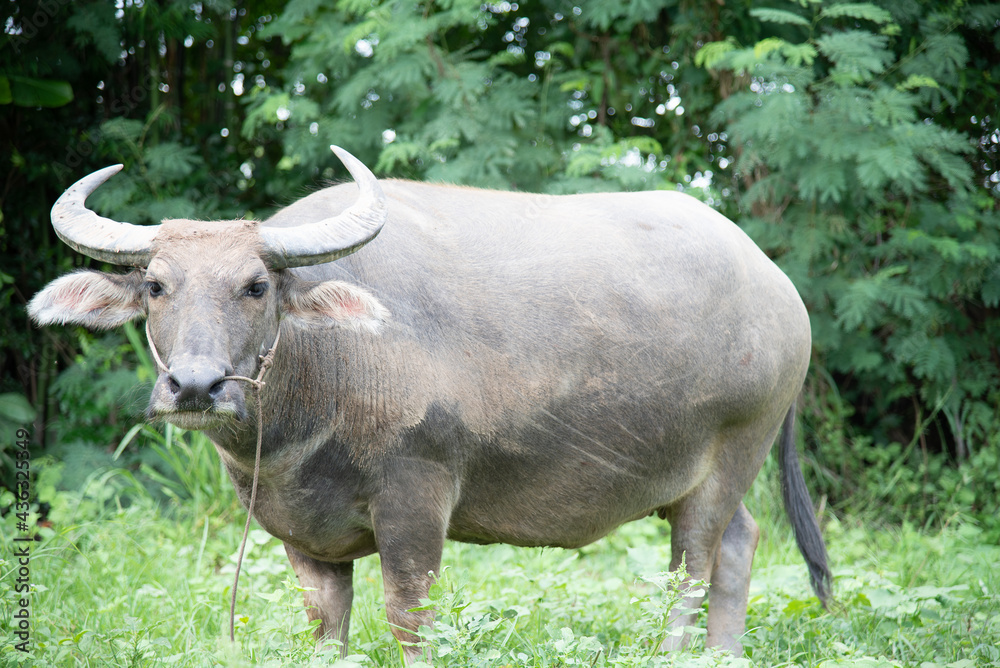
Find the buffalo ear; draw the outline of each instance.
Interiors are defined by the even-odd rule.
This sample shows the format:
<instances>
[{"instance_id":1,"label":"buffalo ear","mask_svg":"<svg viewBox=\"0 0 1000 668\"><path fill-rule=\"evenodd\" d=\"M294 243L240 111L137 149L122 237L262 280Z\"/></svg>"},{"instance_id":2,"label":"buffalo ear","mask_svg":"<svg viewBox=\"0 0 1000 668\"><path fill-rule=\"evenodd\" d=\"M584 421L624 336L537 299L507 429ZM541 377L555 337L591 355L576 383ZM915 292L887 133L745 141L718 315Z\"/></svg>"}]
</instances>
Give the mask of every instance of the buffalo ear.
<instances>
[{"instance_id":1,"label":"buffalo ear","mask_svg":"<svg viewBox=\"0 0 1000 668\"><path fill-rule=\"evenodd\" d=\"M77 324L92 329L110 329L144 316L146 312L142 288L143 281L137 270L126 274L115 274L84 270L63 276L51 282L28 303L28 314L37 325L64 324Z\"/></svg>"},{"instance_id":2,"label":"buffalo ear","mask_svg":"<svg viewBox=\"0 0 1000 668\"><path fill-rule=\"evenodd\" d=\"M389 312L376 298L364 289L347 283L333 280L315 283L295 281L285 285L282 294L284 315L304 326L328 328L338 326L344 326L357 330L365 329L377 333L381 327L389 318Z\"/></svg>"}]
</instances>

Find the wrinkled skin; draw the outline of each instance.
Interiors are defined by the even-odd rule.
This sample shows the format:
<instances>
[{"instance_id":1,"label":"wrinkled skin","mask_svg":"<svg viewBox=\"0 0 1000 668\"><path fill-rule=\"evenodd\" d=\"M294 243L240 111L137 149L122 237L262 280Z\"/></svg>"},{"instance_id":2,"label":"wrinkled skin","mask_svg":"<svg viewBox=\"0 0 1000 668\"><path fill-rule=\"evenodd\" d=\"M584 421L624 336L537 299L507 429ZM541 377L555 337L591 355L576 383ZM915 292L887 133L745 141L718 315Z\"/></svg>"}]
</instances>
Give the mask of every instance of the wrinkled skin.
<instances>
[{"instance_id":1,"label":"wrinkled skin","mask_svg":"<svg viewBox=\"0 0 1000 668\"><path fill-rule=\"evenodd\" d=\"M381 555L388 620L400 641L416 642L415 630L432 622L432 612L418 608L439 568L444 540L574 548L592 542L622 523L658 512L672 523L672 569L685 557L690 575L711 582L707 645L740 651L752 559L760 532L742 502L802 385L810 355L809 318L792 284L736 226L692 197L666 192L552 197L385 181L390 213L382 233L356 253L333 263L284 271L269 267L252 222L166 222L148 267L124 276L80 272L58 280L32 304L39 322L83 322L99 328L147 316L155 346L170 371L158 379L148 408L151 418L207 431L245 505L249 499L256 435L256 406L227 375L252 376L280 327L281 337L263 394L263 453L255 518L283 543L303 586L310 618L323 620L317 635L346 644L352 595L352 561L377 551ZM350 184L316 192L262 224L283 227L314 221L351 204L355 195ZM406 647L408 660L420 656L417 647Z\"/></svg>"}]
</instances>

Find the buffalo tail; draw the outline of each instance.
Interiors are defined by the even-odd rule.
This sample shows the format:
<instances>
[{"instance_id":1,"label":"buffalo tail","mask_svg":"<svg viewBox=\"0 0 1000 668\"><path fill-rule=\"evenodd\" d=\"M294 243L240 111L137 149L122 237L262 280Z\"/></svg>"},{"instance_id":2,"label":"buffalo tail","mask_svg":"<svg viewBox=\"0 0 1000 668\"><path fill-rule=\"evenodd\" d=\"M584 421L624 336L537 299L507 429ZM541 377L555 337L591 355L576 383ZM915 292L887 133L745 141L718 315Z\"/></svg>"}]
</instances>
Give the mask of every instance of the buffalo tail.
<instances>
[{"instance_id":1,"label":"buffalo tail","mask_svg":"<svg viewBox=\"0 0 1000 668\"><path fill-rule=\"evenodd\" d=\"M826 549L804 478L796 450L794 434L795 412L794 402L787 414L783 425L778 454L783 502L793 528L797 544L806 562L809 572L811 584L822 605L826 608L831 595L832 576L828 566Z\"/></svg>"}]
</instances>

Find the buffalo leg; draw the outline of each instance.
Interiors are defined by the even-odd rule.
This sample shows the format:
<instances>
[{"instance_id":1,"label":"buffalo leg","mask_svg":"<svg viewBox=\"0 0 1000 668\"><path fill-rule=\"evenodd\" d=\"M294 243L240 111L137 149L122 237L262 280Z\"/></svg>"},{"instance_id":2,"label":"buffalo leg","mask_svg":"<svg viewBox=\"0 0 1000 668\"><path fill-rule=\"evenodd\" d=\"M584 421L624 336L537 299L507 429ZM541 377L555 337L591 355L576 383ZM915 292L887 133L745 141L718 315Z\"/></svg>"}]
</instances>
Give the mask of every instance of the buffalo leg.
<instances>
[{"instance_id":1,"label":"buffalo leg","mask_svg":"<svg viewBox=\"0 0 1000 668\"><path fill-rule=\"evenodd\" d=\"M386 613L393 635L402 643L404 656L407 664L421 658L429 658L417 645L420 639L416 634L421 626L430 626L433 622L433 611L425 609L415 610L423 607L440 566L440 552L436 560L412 559L403 555L391 554L382 556L381 562L385 592ZM424 567L419 567L416 563L423 563Z\"/></svg>"},{"instance_id":2,"label":"buffalo leg","mask_svg":"<svg viewBox=\"0 0 1000 668\"><path fill-rule=\"evenodd\" d=\"M684 563L689 582L699 580L710 582L719 540L706 533L697 521L704 518L704 514L684 512L686 508L690 508L692 504L685 504L681 510L672 509L667 513L671 526L671 557L670 570L675 572ZM698 610L703 602L705 593L703 589L698 593L688 596L680 603L680 607L692 612L672 613L668 625L675 633L663 641L661 651L677 650L685 646L689 638L688 634L676 630L695 625Z\"/></svg>"},{"instance_id":3,"label":"buffalo leg","mask_svg":"<svg viewBox=\"0 0 1000 668\"><path fill-rule=\"evenodd\" d=\"M744 505L741 503L724 532L711 578L710 597L706 645L732 651L736 655L742 655L742 646L739 639L744 632L752 563L759 537L759 528Z\"/></svg>"},{"instance_id":4,"label":"buffalo leg","mask_svg":"<svg viewBox=\"0 0 1000 668\"><path fill-rule=\"evenodd\" d=\"M755 428L732 434L722 442L728 457L717 459L718 468L697 486L672 506L666 509L671 526L671 570L676 569L683 557L691 580L704 580L710 584L706 647L718 647L731 650L736 655L743 654L739 639L744 633L751 566L759 535L759 529L741 501L755 478L777 432L776 426L763 434ZM693 625L695 613L687 613L670 620L672 628ZM663 644L664 650L682 646L687 639L684 635L670 637ZM685 603L685 608L698 608L704 596L691 596ZM733 453L743 453L742 457L736 457Z\"/></svg>"},{"instance_id":5,"label":"buffalo leg","mask_svg":"<svg viewBox=\"0 0 1000 668\"><path fill-rule=\"evenodd\" d=\"M707 647L724 647L738 654L742 651L737 639L744 633L749 573L758 533L757 527L740 501L744 491L742 485L720 484L710 478L667 512L671 525L671 570L676 570L683 557L690 580L702 580L709 583L709 601ZM696 612L675 615L669 622L672 629L695 625ZM661 648L665 650L681 648L687 641L686 633L668 637ZM687 598L682 604L687 609L699 609L704 599L704 592Z\"/></svg>"},{"instance_id":6,"label":"buffalo leg","mask_svg":"<svg viewBox=\"0 0 1000 668\"><path fill-rule=\"evenodd\" d=\"M285 550L302 587L312 589L303 593L307 615L310 621L318 619L322 622L315 632L316 639L322 644L331 641L339 642L341 655L346 657L350 617L353 595L353 562L333 563L322 562L306 556L285 542Z\"/></svg>"},{"instance_id":7,"label":"buffalo leg","mask_svg":"<svg viewBox=\"0 0 1000 668\"><path fill-rule=\"evenodd\" d=\"M384 490L371 504L376 541L381 560L387 617L392 633L402 643L405 660L409 663L421 658L430 658L415 644L420 640L416 634L421 626L430 626L433 621L433 610L423 609L431 587L439 571L449 512L450 482L434 467L423 468L419 462L409 461L406 470L395 471Z\"/></svg>"}]
</instances>

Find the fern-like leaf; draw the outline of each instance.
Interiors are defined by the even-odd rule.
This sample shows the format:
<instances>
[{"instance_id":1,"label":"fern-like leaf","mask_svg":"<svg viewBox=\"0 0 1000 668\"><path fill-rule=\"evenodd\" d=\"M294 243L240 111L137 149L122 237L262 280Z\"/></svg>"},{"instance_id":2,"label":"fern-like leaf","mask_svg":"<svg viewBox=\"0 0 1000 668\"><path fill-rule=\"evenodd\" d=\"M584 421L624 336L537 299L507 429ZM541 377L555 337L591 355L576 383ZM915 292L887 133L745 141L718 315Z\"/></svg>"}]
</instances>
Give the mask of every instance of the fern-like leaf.
<instances>
[{"instance_id":1,"label":"fern-like leaf","mask_svg":"<svg viewBox=\"0 0 1000 668\"><path fill-rule=\"evenodd\" d=\"M850 18L870 21L882 25L892 21L892 16L888 11L870 3L843 3L830 6L823 9L820 14L821 19L840 18Z\"/></svg>"},{"instance_id":2,"label":"fern-like leaf","mask_svg":"<svg viewBox=\"0 0 1000 668\"><path fill-rule=\"evenodd\" d=\"M825 35L816 41L818 49L836 65L830 76L835 83L847 84L854 83L864 83L872 80L875 75L883 72L894 57L886 48L888 41L887 37L862 30L849 30Z\"/></svg>"},{"instance_id":3,"label":"fern-like leaf","mask_svg":"<svg viewBox=\"0 0 1000 668\"><path fill-rule=\"evenodd\" d=\"M750 15L763 22L767 22L790 25L796 25L806 27L810 26L809 20L801 16L790 11L770 8L755 8L750 10Z\"/></svg>"},{"instance_id":4,"label":"fern-like leaf","mask_svg":"<svg viewBox=\"0 0 1000 668\"><path fill-rule=\"evenodd\" d=\"M737 48L737 44L733 38L727 37L725 41L708 42L697 51L694 57L694 62L696 66L708 69L717 69L719 65L725 62L725 58L727 54Z\"/></svg>"}]
</instances>

